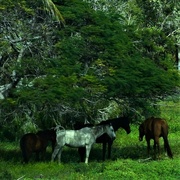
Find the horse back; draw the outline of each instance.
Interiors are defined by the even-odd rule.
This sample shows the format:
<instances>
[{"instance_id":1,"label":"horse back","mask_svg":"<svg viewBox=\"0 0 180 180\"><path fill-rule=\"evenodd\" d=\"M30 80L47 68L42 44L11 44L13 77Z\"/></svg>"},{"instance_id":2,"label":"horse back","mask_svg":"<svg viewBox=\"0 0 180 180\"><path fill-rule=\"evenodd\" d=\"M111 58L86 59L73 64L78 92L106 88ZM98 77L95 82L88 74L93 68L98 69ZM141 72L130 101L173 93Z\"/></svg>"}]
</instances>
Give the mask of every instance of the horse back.
<instances>
[{"instance_id":1,"label":"horse back","mask_svg":"<svg viewBox=\"0 0 180 180\"><path fill-rule=\"evenodd\" d=\"M120 117L106 120L101 122L100 124L111 124L113 127L114 131L117 131L120 127L126 130L127 133L130 133L131 129L130 131L130 127L129 123L130 125L129 118L127 117L122 116L124 117Z\"/></svg>"},{"instance_id":2,"label":"horse back","mask_svg":"<svg viewBox=\"0 0 180 180\"><path fill-rule=\"evenodd\" d=\"M43 147L44 149L44 144L42 144L42 141L40 137L39 139L39 136L33 133L29 133L24 135L23 136L20 141L20 147L22 151L27 153L28 152L32 152L41 151L42 149Z\"/></svg>"},{"instance_id":3,"label":"horse back","mask_svg":"<svg viewBox=\"0 0 180 180\"><path fill-rule=\"evenodd\" d=\"M148 136L148 137L152 138L156 137L160 137L168 134L168 126L166 121L160 118L152 118L154 117L150 118L146 120L145 119L144 125L146 137Z\"/></svg>"},{"instance_id":4,"label":"horse back","mask_svg":"<svg viewBox=\"0 0 180 180\"><path fill-rule=\"evenodd\" d=\"M29 147L30 150L31 148L31 147L33 144L34 146L37 140L36 137L37 136L33 133L29 133L24 135L23 135L20 141L20 146L22 150L25 149L27 149Z\"/></svg>"},{"instance_id":5,"label":"horse back","mask_svg":"<svg viewBox=\"0 0 180 180\"><path fill-rule=\"evenodd\" d=\"M155 118L154 121L154 122L157 127L156 129L159 131L159 136L163 136L163 137L168 135L168 127L169 129L167 122L163 119L159 118Z\"/></svg>"},{"instance_id":6,"label":"horse back","mask_svg":"<svg viewBox=\"0 0 180 180\"><path fill-rule=\"evenodd\" d=\"M92 131L92 130L87 127L86 127L84 128L83 128L79 130L66 130L65 134L62 136L58 136L57 141L58 144L64 146L62 145L66 145L70 147L85 147L85 145L90 144L95 142L95 137Z\"/></svg>"},{"instance_id":7,"label":"horse back","mask_svg":"<svg viewBox=\"0 0 180 180\"><path fill-rule=\"evenodd\" d=\"M56 133L54 129L46 129L48 130L39 131L35 134L38 135L38 136L43 138L44 139L51 141L55 139L56 137Z\"/></svg>"},{"instance_id":8,"label":"horse back","mask_svg":"<svg viewBox=\"0 0 180 180\"><path fill-rule=\"evenodd\" d=\"M44 148L47 146L49 141L51 142L53 146L55 145L56 141L56 133L54 129L46 129L48 130L39 131L35 134L39 137L38 138L40 141L42 145L43 147L44 145Z\"/></svg>"}]
</instances>

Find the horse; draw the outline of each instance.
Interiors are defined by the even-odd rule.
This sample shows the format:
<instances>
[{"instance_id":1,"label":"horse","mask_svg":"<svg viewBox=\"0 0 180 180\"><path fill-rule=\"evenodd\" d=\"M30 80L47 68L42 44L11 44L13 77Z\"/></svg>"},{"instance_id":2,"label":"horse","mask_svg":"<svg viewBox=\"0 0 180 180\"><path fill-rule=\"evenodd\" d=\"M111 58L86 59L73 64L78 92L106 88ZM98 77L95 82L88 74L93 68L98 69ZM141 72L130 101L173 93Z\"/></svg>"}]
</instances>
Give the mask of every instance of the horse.
<instances>
[{"instance_id":1,"label":"horse","mask_svg":"<svg viewBox=\"0 0 180 180\"><path fill-rule=\"evenodd\" d=\"M160 156L160 151L159 138L162 137L164 141L164 148L166 152L167 150L167 155L171 158L173 158L173 155L169 144L168 137L168 125L166 121L164 119L151 117L151 118L146 119L143 123L140 124L139 129L139 140L142 141L143 139L144 134L147 142L147 152L149 156L150 148L150 140L153 139L154 141L154 156L156 159L156 147L157 145L158 153L158 159Z\"/></svg>"},{"instance_id":2,"label":"horse","mask_svg":"<svg viewBox=\"0 0 180 180\"><path fill-rule=\"evenodd\" d=\"M85 127L79 130L61 130L57 129L56 132L56 144L57 144L52 155L51 161L53 162L56 156L58 156L58 161L60 164L61 160L61 155L63 147L63 146L76 147L74 148L85 147L86 149L86 154L85 163L88 164L89 155L91 150L92 146L95 142L98 137L106 133L108 134L108 135L111 139L115 139L116 136L113 128L112 125L108 124L104 124L106 125L101 125L90 127Z\"/></svg>"},{"instance_id":3,"label":"horse","mask_svg":"<svg viewBox=\"0 0 180 180\"><path fill-rule=\"evenodd\" d=\"M131 132L130 125L128 117L122 116L124 117L121 117L115 118L100 122L99 125L105 124L109 124L110 123L112 125L115 132L120 128L123 128L126 132L128 135ZM103 134L103 135L99 137L96 139L96 143L102 143L103 145L103 158L102 156L103 162L105 159L106 151L106 147L108 143L108 159L112 158L111 157L111 150L114 139L113 141L107 134ZM85 155L85 148L81 147L78 150L80 157L80 158L81 163L84 159ZM76 124L75 127L75 129L79 129L85 127L92 126L92 124Z\"/></svg>"},{"instance_id":4,"label":"horse","mask_svg":"<svg viewBox=\"0 0 180 180\"><path fill-rule=\"evenodd\" d=\"M45 152L49 142L53 143L52 144L52 151L53 151L55 146L56 140L56 134L54 129L46 129L48 130L39 131L36 133L28 133L22 136L22 138L20 140L20 147L22 152L23 160L26 163L28 163L30 158L32 154L32 153L36 153L36 160L39 161L39 154L41 153L43 158Z\"/></svg>"}]
</instances>

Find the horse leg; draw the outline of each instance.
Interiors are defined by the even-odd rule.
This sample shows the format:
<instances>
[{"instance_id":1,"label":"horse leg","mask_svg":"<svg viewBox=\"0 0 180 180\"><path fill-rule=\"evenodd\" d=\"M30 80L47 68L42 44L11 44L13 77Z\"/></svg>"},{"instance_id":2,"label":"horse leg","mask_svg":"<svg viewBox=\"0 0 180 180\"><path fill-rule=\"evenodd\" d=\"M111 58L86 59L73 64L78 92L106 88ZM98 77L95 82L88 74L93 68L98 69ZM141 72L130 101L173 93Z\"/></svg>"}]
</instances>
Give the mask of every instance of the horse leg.
<instances>
[{"instance_id":1,"label":"horse leg","mask_svg":"<svg viewBox=\"0 0 180 180\"><path fill-rule=\"evenodd\" d=\"M112 158L111 157L111 149L113 142L114 141L110 141L109 143L108 141L108 159Z\"/></svg>"},{"instance_id":2,"label":"horse leg","mask_svg":"<svg viewBox=\"0 0 180 180\"><path fill-rule=\"evenodd\" d=\"M150 139L148 138L146 138L147 144L147 153L149 157L150 154Z\"/></svg>"},{"instance_id":3,"label":"horse leg","mask_svg":"<svg viewBox=\"0 0 180 180\"><path fill-rule=\"evenodd\" d=\"M23 161L26 163L28 163L31 153L32 152L29 152L25 149L22 150Z\"/></svg>"},{"instance_id":4,"label":"horse leg","mask_svg":"<svg viewBox=\"0 0 180 180\"><path fill-rule=\"evenodd\" d=\"M60 147L58 154L58 163L60 164L61 163L61 159L62 149L64 147Z\"/></svg>"},{"instance_id":5,"label":"horse leg","mask_svg":"<svg viewBox=\"0 0 180 180\"><path fill-rule=\"evenodd\" d=\"M59 151L61 147L61 146L56 145L56 146L52 154L51 158L51 162L53 162Z\"/></svg>"},{"instance_id":6,"label":"horse leg","mask_svg":"<svg viewBox=\"0 0 180 180\"><path fill-rule=\"evenodd\" d=\"M33 153L29 152L27 152L25 153L23 158L25 163L28 163L31 155Z\"/></svg>"},{"instance_id":7,"label":"horse leg","mask_svg":"<svg viewBox=\"0 0 180 180\"><path fill-rule=\"evenodd\" d=\"M51 145L52 149L52 154L55 148L56 142L53 142L53 140Z\"/></svg>"},{"instance_id":8,"label":"horse leg","mask_svg":"<svg viewBox=\"0 0 180 180\"><path fill-rule=\"evenodd\" d=\"M93 145L86 145L86 154L85 163L88 164L89 155L91 150L91 146Z\"/></svg>"},{"instance_id":9,"label":"horse leg","mask_svg":"<svg viewBox=\"0 0 180 180\"><path fill-rule=\"evenodd\" d=\"M156 159L156 143L154 139L154 147L153 145L154 153L154 159Z\"/></svg>"},{"instance_id":10,"label":"horse leg","mask_svg":"<svg viewBox=\"0 0 180 180\"><path fill-rule=\"evenodd\" d=\"M41 153L41 160L43 160L44 162L46 153L46 148L44 148Z\"/></svg>"},{"instance_id":11,"label":"horse leg","mask_svg":"<svg viewBox=\"0 0 180 180\"><path fill-rule=\"evenodd\" d=\"M154 156L156 159L156 146L157 144L158 154L158 160L160 157L160 150L159 141L159 137L156 136L154 140Z\"/></svg>"},{"instance_id":12,"label":"horse leg","mask_svg":"<svg viewBox=\"0 0 180 180\"><path fill-rule=\"evenodd\" d=\"M36 152L36 161L37 161L41 160L39 158L39 152Z\"/></svg>"},{"instance_id":13,"label":"horse leg","mask_svg":"<svg viewBox=\"0 0 180 180\"><path fill-rule=\"evenodd\" d=\"M21 148L23 160L23 163L28 163L31 155L32 153L31 149L26 145L28 144L21 144ZM21 141L21 143L22 143L22 142Z\"/></svg>"},{"instance_id":14,"label":"horse leg","mask_svg":"<svg viewBox=\"0 0 180 180\"><path fill-rule=\"evenodd\" d=\"M105 160L106 148L106 142L103 142L103 157L102 158L104 162Z\"/></svg>"},{"instance_id":15,"label":"horse leg","mask_svg":"<svg viewBox=\"0 0 180 180\"><path fill-rule=\"evenodd\" d=\"M86 152L86 148L84 147L80 147L79 149L78 147L78 152L80 156L80 161L83 162L85 157Z\"/></svg>"}]
</instances>

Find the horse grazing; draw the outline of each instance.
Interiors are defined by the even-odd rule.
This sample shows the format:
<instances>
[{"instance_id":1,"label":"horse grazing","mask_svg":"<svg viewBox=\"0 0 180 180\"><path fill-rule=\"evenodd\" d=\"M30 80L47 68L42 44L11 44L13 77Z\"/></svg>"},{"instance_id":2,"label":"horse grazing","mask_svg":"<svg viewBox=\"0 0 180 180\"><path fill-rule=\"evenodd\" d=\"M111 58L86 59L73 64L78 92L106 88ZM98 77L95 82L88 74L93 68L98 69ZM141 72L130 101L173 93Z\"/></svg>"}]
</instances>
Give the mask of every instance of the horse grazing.
<instances>
[{"instance_id":1,"label":"horse grazing","mask_svg":"<svg viewBox=\"0 0 180 180\"><path fill-rule=\"evenodd\" d=\"M174 158L173 157L168 140L168 125L166 121L160 118L156 118L152 117L150 118L145 120L139 127L139 140L142 141L143 139L144 134L147 142L147 151L149 156L150 148L150 140L153 139L154 141L154 148L155 158L156 156L156 145L158 149L158 153L160 157L160 151L159 138L162 137L163 137L164 143L164 148L166 152L167 150L167 154L170 158Z\"/></svg>"},{"instance_id":2,"label":"horse grazing","mask_svg":"<svg viewBox=\"0 0 180 180\"><path fill-rule=\"evenodd\" d=\"M39 131L35 134L36 133L28 133L22 136L21 140L20 141L20 147L22 152L23 160L26 163L28 163L29 160L32 154L32 153L36 153L36 160L40 161L39 160L39 154L41 153L43 158L45 152L49 142L53 143L52 144L52 149L53 151L55 146L56 140L56 134L54 129L49 129L47 130Z\"/></svg>"},{"instance_id":3,"label":"horse grazing","mask_svg":"<svg viewBox=\"0 0 180 180\"><path fill-rule=\"evenodd\" d=\"M120 128L123 128L126 132L128 135L131 131L129 123L129 119L126 117L120 117L118 118L110 119L105 121L101 121L103 122L99 123L99 125L107 124L111 124L112 125L115 132ZM103 162L105 159L106 151L106 147L108 143L108 159L110 159L111 155L111 151L112 145L114 140L110 138L107 134L104 134L102 135L96 139L96 143L102 143L103 145ZM78 151L80 155L80 157L81 163L84 159L85 155L85 148L79 148ZM82 124L80 125L81 124L75 126L77 127L74 128L78 129L89 126L92 126L92 124Z\"/></svg>"},{"instance_id":4,"label":"horse grazing","mask_svg":"<svg viewBox=\"0 0 180 180\"><path fill-rule=\"evenodd\" d=\"M89 157L89 156L92 146L95 142L97 138L105 133L109 134L108 135L111 139L115 139L116 136L114 130L112 126L108 124L104 125L100 125L91 127L85 127L79 130L61 130L57 129L56 132L56 140L57 144L53 153L52 154L52 160L53 162L57 154L58 156L58 161L60 164L61 160L61 155L63 146L76 147L74 148L85 147L86 149L86 155L85 162L87 165Z\"/></svg>"}]
</instances>

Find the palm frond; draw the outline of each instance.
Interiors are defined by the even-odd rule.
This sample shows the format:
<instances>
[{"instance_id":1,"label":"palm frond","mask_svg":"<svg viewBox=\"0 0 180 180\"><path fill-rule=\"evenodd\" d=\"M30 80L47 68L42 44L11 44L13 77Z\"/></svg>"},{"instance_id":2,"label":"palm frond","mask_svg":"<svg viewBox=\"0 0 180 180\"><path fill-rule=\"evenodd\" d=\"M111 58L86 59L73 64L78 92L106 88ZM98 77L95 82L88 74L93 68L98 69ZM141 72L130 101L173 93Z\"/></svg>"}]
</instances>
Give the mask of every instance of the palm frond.
<instances>
[{"instance_id":1,"label":"palm frond","mask_svg":"<svg viewBox=\"0 0 180 180\"><path fill-rule=\"evenodd\" d=\"M55 18L59 23L63 23L64 25L64 20L60 12L53 2L50 0L42 0L45 8L46 10L50 15L51 16L53 17L51 18Z\"/></svg>"}]
</instances>

